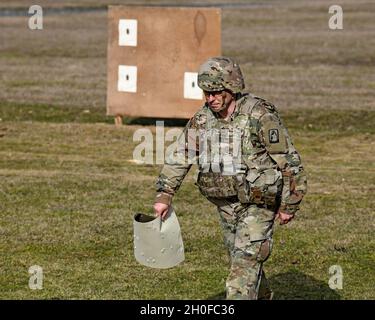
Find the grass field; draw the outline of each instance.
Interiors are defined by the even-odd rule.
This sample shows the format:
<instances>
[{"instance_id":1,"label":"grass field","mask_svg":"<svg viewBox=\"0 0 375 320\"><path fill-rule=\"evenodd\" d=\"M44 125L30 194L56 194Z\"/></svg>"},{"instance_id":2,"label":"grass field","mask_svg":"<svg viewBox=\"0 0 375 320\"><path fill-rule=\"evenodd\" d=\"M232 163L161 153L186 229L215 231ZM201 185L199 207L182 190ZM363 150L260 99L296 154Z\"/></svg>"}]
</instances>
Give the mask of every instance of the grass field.
<instances>
[{"instance_id":1,"label":"grass field","mask_svg":"<svg viewBox=\"0 0 375 320\"><path fill-rule=\"evenodd\" d=\"M217 299L222 297L228 270L228 262L215 208L200 196L193 181L194 167L173 202L181 225L185 248L186 261L175 269L155 270L140 266L133 258L132 217L135 212L152 212L154 185L160 166L143 166L130 163L134 146L133 133L143 125L154 130L148 119L127 119L128 126L115 127L111 118L105 116L106 74L106 12L46 15L43 32L33 32L27 29L27 17L0 17L0 186L0 299ZM241 63L251 91L272 101L277 105L300 153L308 175L309 189L301 210L294 221L286 226L276 225L274 251L264 267L277 299L375 299L375 215L373 210L375 185L375 39L374 4L369 1L338 1L344 8L344 30L334 31L328 29L328 1L270 1L252 8L223 8L223 53L237 58ZM30 290L28 268L33 265L42 266L44 274L43 290ZM331 265L340 265L343 271L343 290L331 290L328 285ZM59 5L104 6L108 1L59 1ZM1 8L23 8L28 1L1 1ZM39 1L44 6L57 2Z\"/></svg>"}]
</instances>

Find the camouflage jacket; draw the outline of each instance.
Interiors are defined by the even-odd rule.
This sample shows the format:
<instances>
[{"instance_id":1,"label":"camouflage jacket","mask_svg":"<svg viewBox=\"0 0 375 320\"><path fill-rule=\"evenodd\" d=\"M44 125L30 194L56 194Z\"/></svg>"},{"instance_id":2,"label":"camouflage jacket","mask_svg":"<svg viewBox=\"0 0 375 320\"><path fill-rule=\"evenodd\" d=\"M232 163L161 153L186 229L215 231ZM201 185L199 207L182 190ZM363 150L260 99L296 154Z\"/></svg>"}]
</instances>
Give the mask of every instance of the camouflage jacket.
<instances>
[{"instance_id":1,"label":"camouflage jacket","mask_svg":"<svg viewBox=\"0 0 375 320\"><path fill-rule=\"evenodd\" d=\"M199 171L197 184L202 194L207 197L212 196L223 197L237 195L241 202L262 204L279 197L280 210L293 215L299 208L299 204L307 190L306 176L299 155L294 146L287 130L284 126L274 105L262 99L246 93L237 95L235 110L228 121L220 118L205 104L190 120L178 140L180 147L173 158L168 156L157 180L157 193L155 202L170 204L173 196L180 186L194 161L188 161L193 155L200 159L199 149L202 145L196 141L196 137L191 132L206 132L212 129L239 129L241 142L240 149L241 160L236 175L229 176L207 170L198 159Z\"/></svg>"}]
</instances>

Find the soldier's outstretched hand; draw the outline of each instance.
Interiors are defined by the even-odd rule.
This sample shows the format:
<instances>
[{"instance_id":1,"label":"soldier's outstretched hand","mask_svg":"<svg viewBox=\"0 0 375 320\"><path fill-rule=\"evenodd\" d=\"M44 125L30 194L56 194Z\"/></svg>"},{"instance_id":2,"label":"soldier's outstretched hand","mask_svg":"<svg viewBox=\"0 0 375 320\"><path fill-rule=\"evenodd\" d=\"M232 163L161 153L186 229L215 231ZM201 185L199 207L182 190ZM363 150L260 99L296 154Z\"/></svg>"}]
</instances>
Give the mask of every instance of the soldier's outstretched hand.
<instances>
[{"instance_id":1,"label":"soldier's outstretched hand","mask_svg":"<svg viewBox=\"0 0 375 320\"><path fill-rule=\"evenodd\" d=\"M156 216L161 216L161 219L164 220L169 210L169 205L162 203L156 203L158 202L154 203L154 211Z\"/></svg>"},{"instance_id":2,"label":"soldier's outstretched hand","mask_svg":"<svg viewBox=\"0 0 375 320\"><path fill-rule=\"evenodd\" d=\"M294 217L295 216L287 213L284 213L280 211L278 211L276 215L275 220L279 219L280 222L278 223L281 225L289 223Z\"/></svg>"}]
</instances>

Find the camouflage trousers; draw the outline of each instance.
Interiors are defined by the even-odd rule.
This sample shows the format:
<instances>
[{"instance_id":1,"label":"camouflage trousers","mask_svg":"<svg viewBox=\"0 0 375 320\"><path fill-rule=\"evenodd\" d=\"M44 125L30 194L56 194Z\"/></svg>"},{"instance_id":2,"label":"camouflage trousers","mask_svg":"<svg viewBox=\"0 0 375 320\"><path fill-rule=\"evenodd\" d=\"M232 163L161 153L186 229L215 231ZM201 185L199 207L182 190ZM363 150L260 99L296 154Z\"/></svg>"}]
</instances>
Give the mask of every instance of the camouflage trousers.
<instances>
[{"instance_id":1,"label":"camouflage trousers","mask_svg":"<svg viewBox=\"0 0 375 320\"><path fill-rule=\"evenodd\" d=\"M210 201L217 205L221 223L224 234L224 242L228 249L231 260L231 266L229 275L226 284L226 295L227 299L269 299L273 296L262 268L263 264L271 254L273 227L275 215L275 209L258 206L254 204L244 205L234 198L223 199L209 198Z\"/></svg>"}]
</instances>

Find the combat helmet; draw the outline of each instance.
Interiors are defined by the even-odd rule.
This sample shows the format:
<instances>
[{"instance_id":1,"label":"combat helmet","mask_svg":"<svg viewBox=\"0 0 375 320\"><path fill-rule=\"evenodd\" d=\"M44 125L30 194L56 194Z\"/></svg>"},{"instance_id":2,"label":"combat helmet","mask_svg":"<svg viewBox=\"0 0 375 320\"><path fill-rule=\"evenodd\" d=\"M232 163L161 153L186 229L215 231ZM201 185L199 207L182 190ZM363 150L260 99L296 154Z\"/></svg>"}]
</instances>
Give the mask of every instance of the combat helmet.
<instances>
[{"instance_id":1,"label":"combat helmet","mask_svg":"<svg viewBox=\"0 0 375 320\"><path fill-rule=\"evenodd\" d=\"M230 90L234 93L238 93L242 91L245 87L243 76L241 70L239 66L233 59L226 57L211 57L206 62L201 65L198 74L198 85L202 90L207 91L218 91L226 89Z\"/></svg>"}]
</instances>

